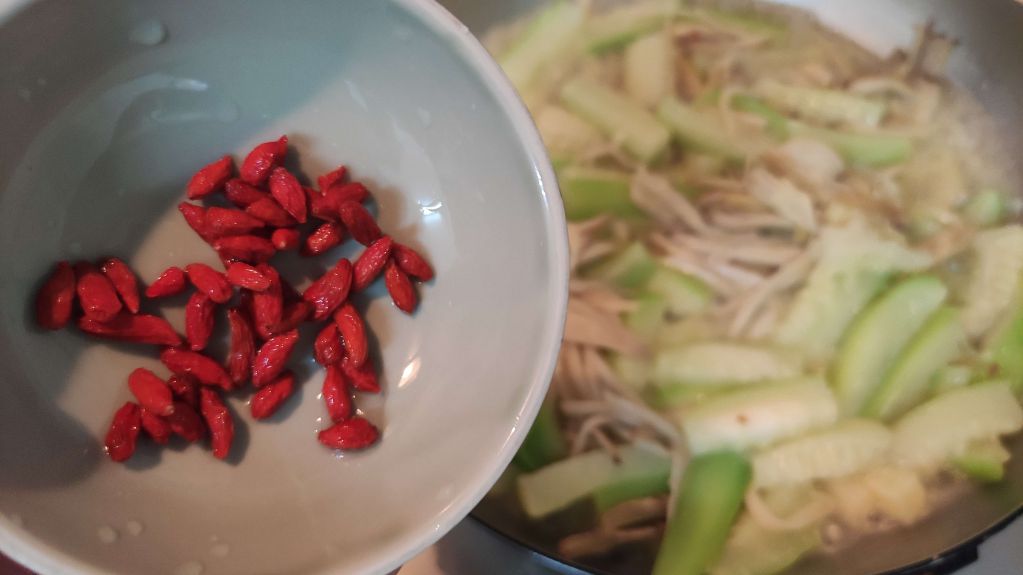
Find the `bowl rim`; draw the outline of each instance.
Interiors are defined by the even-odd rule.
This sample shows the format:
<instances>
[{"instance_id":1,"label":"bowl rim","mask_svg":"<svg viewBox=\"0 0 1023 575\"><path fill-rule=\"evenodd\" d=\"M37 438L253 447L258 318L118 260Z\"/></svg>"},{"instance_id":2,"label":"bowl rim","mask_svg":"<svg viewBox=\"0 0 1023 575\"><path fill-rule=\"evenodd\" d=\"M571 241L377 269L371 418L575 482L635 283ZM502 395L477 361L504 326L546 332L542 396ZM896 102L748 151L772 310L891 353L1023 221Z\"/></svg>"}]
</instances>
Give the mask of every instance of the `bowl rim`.
<instances>
[{"instance_id":1,"label":"bowl rim","mask_svg":"<svg viewBox=\"0 0 1023 575\"><path fill-rule=\"evenodd\" d=\"M481 43L462 22L435 0L386 0L420 22L463 62L481 82L509 122L530 166L545 207L546 256L551 272L549 280L552 313L546 320L542 334L544 354L537 358L528 391L514 418L514 425L488 468L484 466L462 491L436 514L434 523L426 524L379 548L356 567L378 573L389 573L432 545L469 514L503 473L523 440L543 401L556 365L567 311L569 254L567 228L563 205L554 170L533 119L511 82ZM0 550L21 565L40 573L57 572L106 575L106 571L83 561L20 528L9 518L0 513ZM0 0L0 26L6 25L16 14L36 0ZM325 575L338 572L337 564L333 564L311 571L310 575Z\"/></svg>"}]
</instances>

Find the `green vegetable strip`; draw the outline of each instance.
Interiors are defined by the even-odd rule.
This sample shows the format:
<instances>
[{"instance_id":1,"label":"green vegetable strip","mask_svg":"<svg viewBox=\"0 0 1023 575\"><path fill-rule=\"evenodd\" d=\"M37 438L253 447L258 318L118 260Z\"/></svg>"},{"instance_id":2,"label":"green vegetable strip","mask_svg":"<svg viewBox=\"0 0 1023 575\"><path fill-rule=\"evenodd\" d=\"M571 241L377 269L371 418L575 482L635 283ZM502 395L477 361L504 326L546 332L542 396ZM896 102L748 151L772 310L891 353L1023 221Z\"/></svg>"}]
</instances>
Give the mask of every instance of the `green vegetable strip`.
<instances>
[{"instance_id":1,"label":"green vegetable strip","mask_svg":"<svg viewBox=\"0 0 1023 575\"><path fill-rule=\"evenodd\" d=\"M735 452L721 451L698 456L691 460L683 477L673 516L666 529L652 573L656 575L704 575L721 555L732 526L743 504L744 495L752 477L751 465L745 458Z\"/></svg>"},{"instance_id":2,"label":"green vegetable strip","mask_svg":"<svg viewBox=\"0 0 1023 575\"><path fill-rule=\"evenodd\" d=\"M521 469L528 472L533 471L562 458L567 454L567 447L558 424L556 410L552 396L548 395L544 401L536 418L521 446L513 459L513 463Z\"/></svg>"},{"instance_id":3,"label":"green vegetable strip","mask_svg":"<svg viewBox=\"0 0 1023 575\"><path fill-rule=\"evenodd\" d=\"M630 184L628 175L617 171L597 168L569 167L559 171L558 178L567 217L570 221L585 220L605 213L624 218L641 218L643 214L630 199Z\"/></svg>"},{"instance_id":4,"label":"green vegetable strip","mask_svg":"<svg viewBox=\"0 0 1023 575\"><path fill-rule=\"evenodd\" d=\"M670 133L649 112L626 96L607 87L578 77L564 85L561 91L561 100L567 108L590 123L612 140L621 141L623 148L632 155L644 163L650 163L661 157L666 151L670 142Z\"/></svg>"},{"instance_id":5,"label":"green vegetable strip","mask_svg":"<svg viewBox=\"0 0 1023 575\"><path fill-rule=\"evenodd\" d=\"M784 140L788 138L790 134L787 118L779 112L754 96L743 94L739 94L732 97L731 102L732 107L738 110L753 114L762 117L766 122L765 131L775 139Z\"/></svg>"}]
</instances>

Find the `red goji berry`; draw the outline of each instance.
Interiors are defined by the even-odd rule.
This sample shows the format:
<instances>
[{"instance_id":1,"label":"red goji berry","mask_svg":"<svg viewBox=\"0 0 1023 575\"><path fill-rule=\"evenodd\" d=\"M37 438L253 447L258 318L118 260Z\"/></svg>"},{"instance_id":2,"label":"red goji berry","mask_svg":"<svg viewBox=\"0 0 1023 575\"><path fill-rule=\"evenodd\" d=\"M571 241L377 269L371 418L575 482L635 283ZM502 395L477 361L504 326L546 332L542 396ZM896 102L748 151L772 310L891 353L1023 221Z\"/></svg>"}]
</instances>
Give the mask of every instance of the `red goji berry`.
<instances>
[{"instance_id":1,"label":"red goji berry","mask_svg":"<svg viewBox=\"0 0 1023 575\"><path fill-rule=\"evenodd\" d=\"M307 201L306 194L298 180L286 169L282 167L275 167L269 178L269 187L271 195L290 216L300 223L305 223L307 219Z\"/></svg>"},{"instance_id":2,"label":"red goji berry","mask_svg":"<svg viewBox=\"0 0 1023 575\"><path fill-rule=\"evenodd\" d=\"M352 267L348 259L340 259L337 264L312 283L305 291L302 297L314 307L313 319L317 321L326 318L347 298L352 281Z\"/></svg>"},{"instance_id":3,"label":"red goji berry","mask_svg":"<svg viewBox=\"0 0 1023 575\"><path fill-rule=\"evenodd\" d=\"M369 198L369 191L362 183L356 182L335 184L325 188L321 187L320 193L313 192L309 194L311 212L315 217L328 221L337 221L340 217L340 206L347 201L352 201L361 204Z\"/></svg>"},{"instance_id":4,"label":"red goji berry","mask_svg":"<svg viewBox=\"0 0 1023 575\"><path fill-rule=\"evenodd\" d=\"M314 343L314 358L316 362L323 366L331 365L340 361L343 355L343 350L339 331L337 325L333 322L329 322L324 328L319 331Z\"/></svg>"},{"instance_id":5,"label":"red goji berry","mask_svg":"<svg viewBox=\"0 0 1023 575\"><path fill-rule=\"evenodd\" d=\"M294 375L289 371L285 371L280 376L257 391L250 402L250 408L253 418L258 420L265 419L273 415L286 400L292 395L294 388Z\"/></svg>"},{"instance_id":6,"label":"red goji berry","mask_svg":"<svg viewBox=\"0 0 1023 575\"><path fill-rule=\"evenodd\" d=\"M365 324L355 308L351 303L345 303L334 313L333 318L341 333L344 345L345 353L350 359L353 368L359 368L365 363L368 356L368 342L365 329Z\"/></svg>"},{"instance_id":7,"label":"red goji berry","mask_svg":"<svg viewBox=\"0 0 1023 575\"><path fill-rule=\"evenodd\" d=\"M264 340L291 330L295 329L303 322L307 320L312 312L312 306L305 301L299 300L284 304L281 319L277 324L267 329L258 330L260 337Z\"/></svg>"},{"instance_id":8,"label":"red goji berry","mask_svg":"<svg viewBox=\"0 0 1023 575\"><path fill-rule=\"evenodd\" d=\"M326 374L322 386L322 397L330 418L335 422L343 421L351 417L353 401L343 374L339 367L335 365L327 365Z\"/></svg>"},{"instance_id":9,"label":"red goji berry","mask_svg":"<svg viewBox=\"0 0 1023 575\"><path fill-rule=\"evenodd\" d=\"M370 245L382 236L382 232L370 213L359 203L350 200L341 203L338 209L341 220L356 241L366 246Z\"/></svg>"},{"instance_id":10,"label":"red goji berry","mask_svg":"<svg viewBox=\"0 0 1023 575\"><path fill-rule=\"evenodd\" d=\"M260 347L253 362L252 375L253 386L261 387L271 382L283 371L298 339L298 330L292 330L270 338Z\"/></svg>"},{"instance_id":11,"label":"red goji berry","mask_svg":"<svg viewBox=\"0 0 1023 575\"><path fill-rule=\"evenodd\" d=\"M327 222L320 226L305 238L305 242L301 253L306 256L314 256L319 255L334 247L338 246L344 241L345 229L343 225L335 222Z\"/></svg>"},{"instance_id":12,"label":"red goji berry","mask_svg":"<svg viewBox=\"0 0 1023 575\"><path fill-rule=\"evenodd\" d=\"M292 228L278 228L272 233L271 242L278 251L284 251L293 250L299 247L300 243L300 235L298 231Z\"/></svg>"},{"instance_id":13,"label":"red goji berry","mask_svg":"<svg viewBox=\"0 0 1023 575\"><path fill-rule=\"evenodd\" d=\"M224 274L215 270L206 264L198 263L193 263L186 266L185 271L190 281L199 291L204 293L213 301L217 303L225 303L232 297L233 291Z\"/></svg>"},{"instance_id":14,"label":"red goji berry","mask_svg":"<svg viewBox=\"0 0 1023 575\"><path fill-rule=\"evenodd\" d=\"M359 416L355 416L345 421L339 422L330 427L319 432L318 439L320 443L330 448L345 450L357 450L367 448L375 444L379 437L379 432L375 426L367 420Z\"/></svg>"},{"instance_id":15,"label":"red goji berry","mask_svg":"<svg viewBox=\"0 0 1023 575\"><path fill-rule=\"evenodd\" d=\"M174 412L165 418L173 432L184 439L189 442L195 442L205 437L206 429L202 419L197 412L192 406L182 401L178 401L174 403Z\"/></svg>"},{"instance_id":16,"label":"red goji berry","mask_svg":"<svg viewBox=\"0 0 1023 575\"><path fill-rule=\"evenodd\" d=\"M198 199L213 193L222 187L231 177L233 170L233 159L229 156L224 156L218 160L203 167L191 178L187 185L187 198L192 199Z\"/></svg>"},{"instance_id":17,"label":"red goji berry","mask_svg":"<svg viewBox=\"0 0 1023 575\"><path fill-rule=\"evenodd\" d=\"M255 355L255 344L253 332L250 322L244 311L238 308L234 308L227 311L230 328L230 347L227 360L227 368L232 382L237 386L248 380L251 374L252 361Z\"/></svg>"},{"instance_id":18,"label":"red goji berry","mask_svg":"<svg viewBox=\"0 0 1023 575\"><path fill-rule=\"evenodd\" d=\"M180 202L178 208L186 222L202 239L208 243L214 239L213 235L206 224L206 209L187 202Z\"/></svg>"},{"instance_id":19,"label":"red goji berry","mask_svg":"<svg viewBox=\"0 0 1023 575\"><path fill-rule=\"evenodd\" d=\"M279 140L262 143L256 146L245 158L240 169L240 178L249 184L258 185L266 181L274 167L280 165L286 155L288 140L287 136L282 136Z\"/></svg>"},{"instance_id":20,"label":"red goji berry","mask_svg":"<svg viewBox=\"0 0 1023 575\"><path fill-rule=\"evenodd\" d=\"M275 249L268 239L251 235L242 235L219 238L213 242L213 247L224 261L243 261L249 263L261 263L270 259L275 254Z\"/></svg>"},{"instance_id":21,"label":"red goji berry","mask_svg":"<svg viewBox=\"0 0 1023 575\"><path fill-rule=\"evenodd\" d=\"M387 262L392 250L393 240L388 236L384 236L374 242L364 250L355 263L353 270L353 287L357 292L365 289L379 276Z\"/></svg>"},{"instance_id":22,"label":"red goji berry","mask_svg":"<svg viewBox=\"0 0 1023 575\"><path fill-rule=\"evenodd\" d=\"M229 410L217 391L209 388L200 388L200 410L210 432L212 449L214 456L220 459L226 459L235 435L233 419Z\"/></svg>"},{"instance_id":23,"label":"red goji berry","mask_svg":"<svg viewBox=\"0 0 1023 575\"><path fill-rule=\"evenodd\" d=\"M269 194L258 187L247 183L239 178L233 178L226 182L225 187L225 197L233 204L238 207L243 209L256 202L266 198L270 198Z\"/></svg>"},{"instance_id":24,"label":"red goji berry","mask_svg":"<svg viewBox=\"0 0 1023 575\"><path fill-rule=\"evenodd\" d=\"M254 217L261 220L271 227L287 227L294 226L298 223L272 197L268 196L253 203L245 208L245 212Z\"/></svg>"},{"instance_id":25,"label":"red goji berry","mask_svg":"<svg viewBox=\"0 0 1023 575\"><path fill-rule=\"evenodd\" d=\"M172 430L170 425L167 420L143 407L141 410L141 427L151 439L158 444L162 445L166 445L169 441Z\"/></svg>"},{"instance_id":26,"label":"red goji berry","mask_svg":"<svg viewBox=\"0 0 1023 575\"><path fill-rule=\"evenodd\" d=\"M416 251L409 247L395 242L393 249L393 257L397 265L404 273L421 281L430 281L434 276L434 271L428 262Z\"/></svg>"},{"instance_id":27,"label":"red goji berry","mask_svg":"<svg viewBox=\"0 0 1023 575\"><path fill-rule=\"evenodd\" d=\"M247 234L265 227L265 222L240 209L225 208L213 206L207 209L205 221L208 232L214 238Z\"/></svg>"},{"instance_id":28,"label":"red goji berry","mask_svg":"<svg viewBox=\"0 0 1023 575\"><path fill-rule=\"evenodd\" d=\"M105 438L105 448L108 455L115 462L125 461L132 456L136 448L137 437L141 429L141 413L138 405L128 401L116 412Z\"/></svg>"},{"instance_id":29,"label":"red goji berry","mask_svg":"<svg viewBox=\"0 0 1023 575\"><path fill-rule=\"evenodd\" d=\"M176 295L184 291L186 284L186 276L184 270L175 266L168 268L155 280L149 285L145 292L146 298L157 298Z\"/></svg>"},{"instance_id":30,"label":"red goji berry","mask_svg":"<svg viewBox=\"0 0 1023 575\"><path fill-rule=\"evenodd\" d=\"M166 416L172 414L174 409L172 391L165 382L148 369L142 368L137 368L128 376L128 387L141 406L157 415Z\"/></svg>"},{"instance_id":31,"label":"red goji berry","mask_svg":"<svg viewBox=\"0 0 1023 575\"><path fill-rule=\"evenodd\" d=\"M417 304L417 297L413 286L409 278L397 265L392 258L385 266L385 284L394 304L403 311L409 314L413 313Z\"/></svg>"},{"instance_id":32,"label":"red goji berry","mask_svg":"<svg viewBox=\"0 0 1023 575\"><path fill-rule=\"evenodd\" d=\"M76 278L72 267L66 260L57 263L53 271L37 292L35 303L35 315L37 324L44 329L54 330L62 328L71 320L76 289Z\"/></svg>"},{"instance_id":33,"label":"red goji berry","mask_svg":"<svg viewBox=\"0 0 1023 575\"><path fill-rule=\"evenodd\" d=\"M140 306L140 300L137 280L135 274L125 262L117 258L110 258L101 265L101 270L106 277L110 280L126 308L132 313L138 313Z\"/></svg>"},{"instance_id":34,"label":"red goji berry","mask_svg":"<svg viewBox=\"0 0 1023 575\"><path fill-rule=\"evenodd\" d=\"M90 263L80 262L74 265L74 273L77 279L76 291L78 299L86 317L102 322L112 320L121 310L123 306L111 281Z\"/></svg>"},{"instance_id":35,"label":"red goji berry","mask_svg":"<svg viewBox=\"0 0 1023 575\"><path fill-rule=\"evenodd\" d=\"M183 373L178 374L174 374L167 380L167 384L176 399L187 404L193 408L198 409L199 393L199 383L193 376Z\"/></svg>"},{"instance_id":36,"label":"red goji berry","mask_svg":"<svg viewBox=\"0 0 1023 575\"><path fill-rule=\"evenodd\" d=\"M248 264L241 262L233 262L228 267L225 273L227 281L232 285L253 291L264 291L270 287L271 282L269 278L265 276L256 268Z\"/></svg>"},{"instance_id":37,"label":"red goji berry","mask_svg":"<svg viewBox=\"0 0 1023 575\"><path fill-rule=\"evenodd\" d=\"M201 384L220 387L224 389L232 389L231 381L227 373L221 365L212 359L197 352L175 348L167 348L160 354L160 358L163 363L172 373L193 375Z\"/></svg>"},{"instance_id":38,"label":"red goji berry","mask_svg":"<svg viewBox=\"0 0 1023 575\"><path fill-rule=\"evenodd\" d=\"M322 175L317 178L317 183L320 190L324 190L335 184L343 181L347 175L347 166L342 165L332 171Z\"/></svg>"},{"instance_id":39,"label":"red goji berry","mask_svg":"<svg viewBox=\"0 0 1023 575\"><path fill-rule=\"evenodd\" d=\"M369 393L380 393L380 387L375 368L369 359L359 367L354 366L352 361L349 357L343 356L339 364L346 378L351 383L353 388L359 391Z\"/></svg>"},{"instance_id":40,"label":"red goji berry","mask_svg":"<svg viewBox=\"0 0 1023 575\"><path fill-rule=\"evenodd\" d=\"M253 292L252 297L252 318L258 334L269 333L281 322L283 310L283 300L281 279L277 271L267 264L261 264L256 268L270 280L270 286L262 292Z\"/></svg>"},{"instance_id":41,"label":"red goji berry","mask_svg":"<svg viewBox=\"0 0 1023 575\"><path fill-rule=\"evenodd\" d=\"M78 328L82 331L94 336L115 340L137 343L167 346L176 346L181 345L181 338L170 324L162 318L152 315L121 313L111 320L102 322L86 317L78 318Z\"/></svg>"},{"instance_id":42,"label":"red goji berry","mask_svg":"<svg viewBox=\"0 0 1023 575\"><path fill-rule=\"evenodd\" d=\"M186 305L185 312L185 334L191 351L199 351L205 349L214 327L216 304L204 292L193 292Z\"/></svg>"}]
</instances>

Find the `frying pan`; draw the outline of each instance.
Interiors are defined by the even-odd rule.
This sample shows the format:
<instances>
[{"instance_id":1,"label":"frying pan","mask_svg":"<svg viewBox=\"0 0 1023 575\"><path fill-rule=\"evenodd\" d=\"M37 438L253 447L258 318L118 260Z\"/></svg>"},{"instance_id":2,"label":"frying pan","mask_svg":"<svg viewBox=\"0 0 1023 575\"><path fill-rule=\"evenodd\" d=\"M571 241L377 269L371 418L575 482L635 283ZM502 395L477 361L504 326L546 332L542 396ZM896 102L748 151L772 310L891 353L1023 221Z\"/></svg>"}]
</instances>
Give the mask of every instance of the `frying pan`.
<instances>
[{"instance_id":1,"label":"frying pan","mask_svg":"<svg viewBox=\"0 0 1023 575\"><path fill-rule=\"evenodd\" d=\"M995 118L994 132L1017 165L1009 166L1017 191L1019 186L1023 145L1023 60L1023 4L1009 0L974 2L945 0L784 0L777 2L812 11L823 24L842 33L881 55L911 44L917 26L933 20L937 30L960 41L949 63L948 74L954 83L972 95ZM789 570L792 575L822 574L835 575L950 573L975 559L977 544L1012 521L1023 509L1023 439L1015 438L1008 445L1013 454L1003 482L989 487L975 487L913 527L865 538L840 553L809 556ZM544 564L566 574L584 572L619 575L650 572L653 549L626 549L604 557L572 562L557 555L558 525L529 525L508 501L493 497L485 499L472 514L492 529L546 556ZM484 35L489 28L524 16L546 0L441 0L445 5L477 35Z\"/></svg>"}]
</instances>

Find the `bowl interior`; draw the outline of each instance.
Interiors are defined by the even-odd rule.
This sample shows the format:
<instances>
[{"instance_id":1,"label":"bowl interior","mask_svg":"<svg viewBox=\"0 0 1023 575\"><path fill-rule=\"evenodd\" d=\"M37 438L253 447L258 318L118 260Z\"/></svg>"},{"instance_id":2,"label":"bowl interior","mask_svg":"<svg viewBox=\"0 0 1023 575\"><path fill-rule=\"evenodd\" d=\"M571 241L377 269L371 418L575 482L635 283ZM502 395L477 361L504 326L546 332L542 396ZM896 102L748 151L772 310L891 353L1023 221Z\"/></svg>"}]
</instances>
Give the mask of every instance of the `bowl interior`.
<instances>
[{"instance_id":1,"label":"bowl interior","mask_svg":"<svg viewBox=\"0 0 1023 575\"><path fill-rule=\"evenodd\" d=\"M467 32L432 4L411 1L205 2L50 0L9 11L0 31L0 113L6 140L0 159L0 235L5 270L0 296L0 548L42 572L151 573L264 573L365 572L389 570L440 536L475 504L511 457L538 406L553 366L564 312L566 250L560 201L538 139L522 107ZM358 397L358 405L385 431L381 445L365 453L334 455L314 440L327 417L318 396L323 374L308 353L315 328L309 325L292 363L301 385L282 413L260 424L248 417L247 393L229 399L240 428L232 456L225 464L199 446L157 449L146 443L127 465L112 464L100 444L113 411L129 398L125 377L138 366L166 375L151 347L99 343L71 330L45 334L32 324L32 293L55 261L119 255L148 283L167 266L217 259L175 213L186 181L196 168L227 152L239 157L255 144L286 133L292 140L290 166L311 177L344 163L372 189L383 230L428 253L439 277L419 290L423 302L413 318L398 312L379 284L357 299L371 327L385 389L381 397ZM361 248L350 242L314 262L293 257L283 273L301 287L339 257L355 257ZM146 307L181 326L183 298Z\"/></svg>"}]
</instances>

